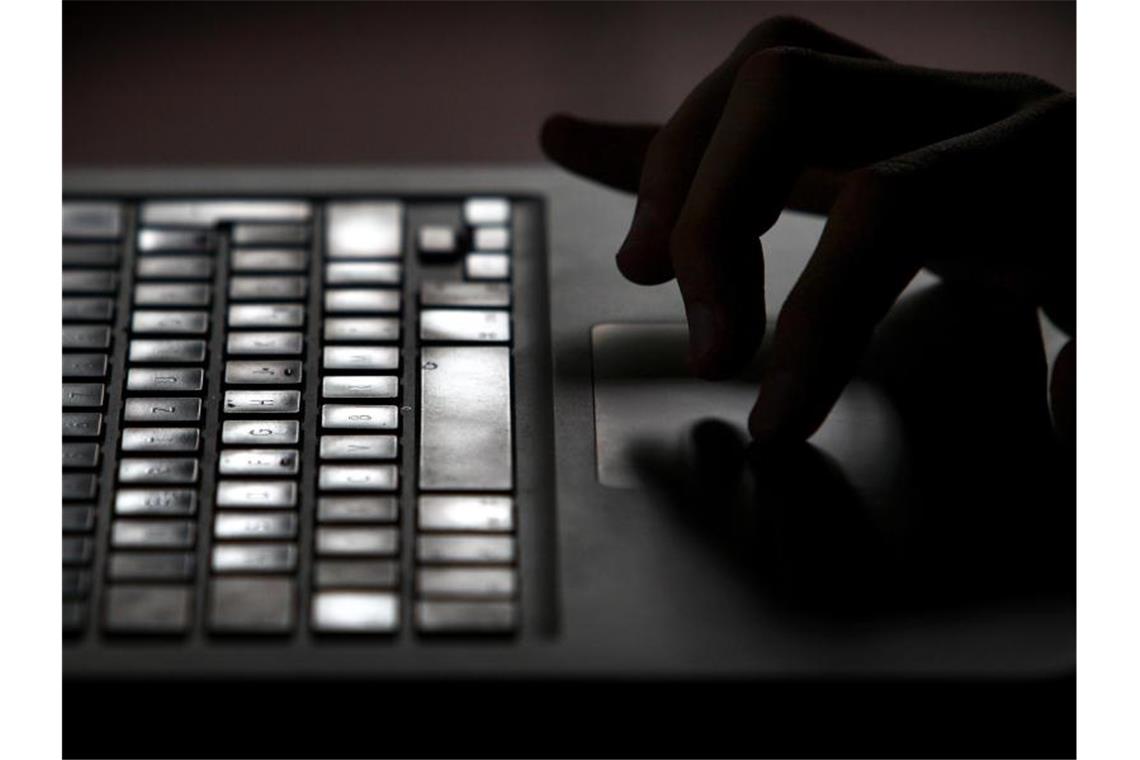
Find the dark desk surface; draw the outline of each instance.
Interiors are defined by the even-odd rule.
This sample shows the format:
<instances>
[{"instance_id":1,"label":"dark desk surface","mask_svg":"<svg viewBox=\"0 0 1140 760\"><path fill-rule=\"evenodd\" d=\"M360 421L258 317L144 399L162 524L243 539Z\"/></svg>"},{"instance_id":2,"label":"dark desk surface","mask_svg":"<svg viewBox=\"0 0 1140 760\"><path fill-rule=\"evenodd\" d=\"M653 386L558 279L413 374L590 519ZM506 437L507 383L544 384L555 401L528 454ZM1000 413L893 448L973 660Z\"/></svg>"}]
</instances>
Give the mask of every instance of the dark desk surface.
<instances>
[{"instance_id":1,"label":"dark desk surface","mask_svg":"<svg viewBox=\"0 0 1140 760\"><path fill-rule=\"evenodd\" d=\"M902 61L937 67L1028 72L1075 90L1075 4L1062 2L874 3L352 3L144 3L71 3L63 5L63 157L65 165L98 164L490 162L539 160L536 132L544 117L555 110L622 120L662 120L754 23L776 13L797 13Z\"/></svg>"}]
</instances>

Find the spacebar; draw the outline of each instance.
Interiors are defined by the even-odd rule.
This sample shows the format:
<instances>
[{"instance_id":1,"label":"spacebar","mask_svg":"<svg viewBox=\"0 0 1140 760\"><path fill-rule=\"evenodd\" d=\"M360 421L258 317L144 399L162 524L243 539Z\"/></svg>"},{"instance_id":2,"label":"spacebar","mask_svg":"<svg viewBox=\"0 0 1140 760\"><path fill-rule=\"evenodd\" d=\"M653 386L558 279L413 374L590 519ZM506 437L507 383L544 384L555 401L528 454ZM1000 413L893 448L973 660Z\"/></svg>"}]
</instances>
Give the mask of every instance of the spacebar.
<instances>
[{"instance_id":1,"label":"spacebar","mask_svg":"<svg viewBox=\"0 0 1140 760\"><path fill-rule=\"evenodd\" d=\"M504 347L424 347L421 356L421 395L419 486L421 490L510 490L513 482L510 358L509 349Z\"/></svg>"}]
</instances>

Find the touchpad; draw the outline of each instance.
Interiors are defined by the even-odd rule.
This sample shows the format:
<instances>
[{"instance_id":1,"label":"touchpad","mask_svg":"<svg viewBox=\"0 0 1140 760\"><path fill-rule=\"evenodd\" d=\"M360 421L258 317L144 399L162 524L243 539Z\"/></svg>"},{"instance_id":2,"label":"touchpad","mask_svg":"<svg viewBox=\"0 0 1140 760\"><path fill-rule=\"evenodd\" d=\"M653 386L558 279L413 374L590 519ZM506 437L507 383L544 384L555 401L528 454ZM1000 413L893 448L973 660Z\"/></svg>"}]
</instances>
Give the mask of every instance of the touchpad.
<instances>
[{"instance_id":1,"label":"touchpad","mask_svg":"<svg viewBox=\"0 0 1140 760\"><path fill-rule=\"evenodd\" d=\"M592 328L597 476L600 483L613 488L638 488L651 486L635 455L646 446L676 446L699 420L716 418L744 430L760 384L758 366L731 381L710 382L690 376L686 364L688 333L684 323L607 323ZM888 487L901 446L898 421L884 397L867 384L852 381L821 429L809 441L832 458L861 490L880 491Z\"/></svg>"}]
</instances>

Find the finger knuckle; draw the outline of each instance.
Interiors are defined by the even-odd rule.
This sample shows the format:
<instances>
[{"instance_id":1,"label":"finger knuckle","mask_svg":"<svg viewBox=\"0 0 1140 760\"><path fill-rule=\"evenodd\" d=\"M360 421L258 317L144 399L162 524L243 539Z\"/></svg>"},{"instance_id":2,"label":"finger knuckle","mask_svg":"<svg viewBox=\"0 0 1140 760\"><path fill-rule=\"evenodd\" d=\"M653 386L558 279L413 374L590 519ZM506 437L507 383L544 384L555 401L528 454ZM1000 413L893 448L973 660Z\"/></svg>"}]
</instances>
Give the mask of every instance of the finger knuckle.
<instances>
[{"instance_id":1,"label":"finger knuckle","mask_svg":"<svg viewBox=\"0 0 1140 760\"><path fill-rule=\"evenodd\" d=\"M814 56L810 51L798 47L783 46L769 48L752 54L740 67L736 80L736 86L769 91L790 86L802 78L804 70Z\"/></svg>"},{"instance_id":2,"label":"finger knuckle","mask_svg":"<svg viewBox=\"0 0 1140 760\"><path fill-rule=\"evenodd\" d=\"M777 15L764 20L752 27L743 39L739 47L743 51L755 51L772 46L793 43L815 33L817 27L810 22L800 17L792 15Z\"/></svg>"}]
</instances>

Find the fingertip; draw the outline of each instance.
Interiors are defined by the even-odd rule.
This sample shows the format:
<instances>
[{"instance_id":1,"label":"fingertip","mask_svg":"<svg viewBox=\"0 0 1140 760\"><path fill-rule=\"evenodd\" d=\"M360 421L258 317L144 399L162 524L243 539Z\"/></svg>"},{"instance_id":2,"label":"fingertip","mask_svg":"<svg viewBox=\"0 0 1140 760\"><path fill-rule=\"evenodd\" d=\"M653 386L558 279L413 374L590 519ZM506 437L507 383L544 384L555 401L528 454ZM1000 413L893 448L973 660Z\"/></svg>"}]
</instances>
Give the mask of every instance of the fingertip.
<instances>
[{"instance_id":1,"label":"fingertip","mask_svg":"<svg viewBox=\"0 0 1140 760\"><path fill-rule=\"evenodd\" d=\"M794 373L786 370L774 370L765 374L761 382L761 389L749 417L749 430L754 440L762 446L804 441L814 431L814 427L808 430L804 424L800 390L803 386Z\"/></svg>"},{"instance_id":2,"label":"fingertip","mask_svg":"<svg viewBox=\"0 0 1140 760\"><path fill-rule=\"evenodd\" d=\"M540 147L547 156L556 161L565 155L572 141L575 130L581 123L579 119L567 113L555 113L545 119L540 129L539 139Z\"/></svg>"}]
</instances>

